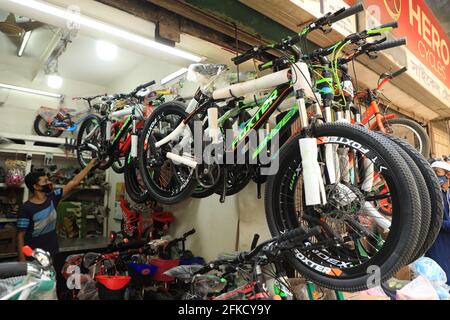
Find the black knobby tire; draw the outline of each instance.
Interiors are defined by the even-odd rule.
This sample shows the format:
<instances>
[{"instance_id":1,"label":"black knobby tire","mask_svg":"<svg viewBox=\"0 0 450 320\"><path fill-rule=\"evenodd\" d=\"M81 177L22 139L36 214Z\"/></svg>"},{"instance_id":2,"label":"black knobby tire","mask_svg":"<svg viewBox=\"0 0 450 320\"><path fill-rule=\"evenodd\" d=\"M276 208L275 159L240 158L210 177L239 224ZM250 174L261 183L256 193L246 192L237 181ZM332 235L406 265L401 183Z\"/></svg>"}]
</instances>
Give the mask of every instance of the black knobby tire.
<instances>
[{"instance_id":1,"label":"black knobby tire","mask_svg":"<svg viewBox=\"0 0 450 320\"><path fill-rule=\"evenodd\" d=\"M358 142L365 150L365 157L370 159L377 167L384 166L383 176L388 184L395 212L393 217L388 236L382 248L374 256L357 267L344 268L338 267L338 273L335 268L324 268L313 261L299 250L293 250L285 254L288 262L303 276L318 284L331 289L346 291L356 291L366 289L373 277L368 271L368 267L374 265L379 267L380 281L384 281L390 278L402 267L407 263L417 245L420 222L420 206L419 197L413 176L406 163L387 139L373 133L362 127L341 123L330 123L316 127L313 133L315 137L340 137L332 143L350 143L352 147L357 148ZM265 192L265 203L267 222L272 235L276 236L286 229L285 221L289 219L282 211L291 195L287 194L288 188L292 188L292 183L299 179L301 168L301 163L298 136L282 146L279 155L280 169L276 175L269 177Z\"/></svg>"},{"instance_id":2,"label":"black knobby tire","mask_svg":"<svg viewBox=\"0 0 450 320\"><path fill-rule=\"evenodd\" d=\"M100 132L102 141L104 141L105 133L105 127L102 123L101 118L97 115L93 114L86 117L83 121L78 132L77 141L77 159L79 163L82 168L86 167L87 163L87 159L83 159L82 154L82 150L81 145L82 147L83 133L87 130L89 130L91 125L94 123L100 124ZM102 170L106 170L110 167L111 163L110 159L106 159L97 164L95 168ZM97 152L92 151L92 158L96 158L99 156Z\"/></svg>"},{"instance_id":3,"label":"black knobby tire","mask_svg":"<svg viewBox=\"0 0 450 320\"><path fill-rule=\"evenodd\" d=\"M117 160L112 163L111 167L114 172L118 174L122 174L124 173L126 164L125 165L125 159L124 159L120 161L123 161L124 163L122 164L120 164Z\"/></svg>"},{"instance_id":4,"label":"black knobby tire","mask_svg":"<svg viewBox=\"0 0 450 320\"><path fill-rule=\"evenodd\" d=\"M150 194L146 188L143 182L140 178L140 174L137 162L137 159L131 159L130 161L126 160L124 167L124 175L125 189L128 195L134 202L139 203L145 203L149 198ZM124 158L128 160L128 157Z\"/></svg>"},{"instance_id":5,"label":"black knobby tire","mask_svg":"<svg viewBox=\"0 0 450 320\"><path fill-rule=\"evenodd\" d=\"M143 177L144 182L150 193L150 197L160 203L169 205L178 203L192 195L197 183L193 169L186 177L181 178L185 181L180 180L179 172L173 172L178 169L170 160L165 159L166 162L170 161L172 174L171 179L181 182L181 186L175 190L167 191L160 188L153 180L151 174L152 174L147 167L147 153L150 152L154 156L158 151L155 146L156 138L150 135L153 130L158 124L160 120L167 115L175 115L184 120L187 116L185 104L175 101L160 104L151 114L150 117L146 119L138 146L138 158L139 168ZM192 133L194 132L193 123L190 121L188 125ZM189 169L182 165L179 166L183 168L189 171ZM146 145L149 151L145 149Z\"/></svg>"},{"instance_id":6,"label":"black knobby tire","mask_svg":"<svg viewBox=\"0 0 450 320\"><path fill-rule=\"evenodd\" d=\"M412 120L404 118L396 118L391 120L386 121L386 126L389 127L389 124L396 124L404 126L410 128L408 129L414 132L415 132L421 141L422 145L422 149L418 151L425 157L428 158L430 155L431 150L431 146L430 139L425 129L418 123Z\"/></svg>"},{"instance_id":7,"label":"black knobby tire","mask_svg":"<svg viewBox=\"0 0 450 320\"><path fill-rule=\"evenodd\" d=\"M442 194L440 186L435 174L428 162L426 158L407 142L395 136L389 135L385 135L390 139L400 146L412 159L414 161L421 172L426 184L426 189L419 190L420 193L427 193L430 197L431 213L429 231L423 244L413 259L415 260L427 252L435 241L442 225L444 212L442 200Z\"/></svg>"},{"instance_id":8,"label":"black knobby tire","mask_svg":"<svg viewBox=\"0 0 450 320\"><path fill-rule=\"evenodd\" d=\"M409 263L413 262L424 253L420 250L422 250L425 241L429 232L431 220L431 200L427 185L423 175L416 163L411 157L403 148L401 145L397 144L396 140L390 138L390 136L380 134L383 136L392 139L393 145L406 162L411 172L415 178L415 182L417 187L421 205L421 221L420 225L419 238L416 248L409 259ZM391 137L402 140L394 136Z\"/></svg>"},{"instance_id":9,"label":"black knobby tire","mask_svg":"<svg viewBox=\"0 0 450 320\"><path fill-rule=\"evenodd\" d=\"M40 115L37 115L34 121L34 129L36 133L40 136L53 137L58 137L62 135L63 131L64 130L58 130L54 129L52 130L48 129L46 132L42 132L41 127L42 124L47 125L47 121Z\"/></svg>"}]
</instances>

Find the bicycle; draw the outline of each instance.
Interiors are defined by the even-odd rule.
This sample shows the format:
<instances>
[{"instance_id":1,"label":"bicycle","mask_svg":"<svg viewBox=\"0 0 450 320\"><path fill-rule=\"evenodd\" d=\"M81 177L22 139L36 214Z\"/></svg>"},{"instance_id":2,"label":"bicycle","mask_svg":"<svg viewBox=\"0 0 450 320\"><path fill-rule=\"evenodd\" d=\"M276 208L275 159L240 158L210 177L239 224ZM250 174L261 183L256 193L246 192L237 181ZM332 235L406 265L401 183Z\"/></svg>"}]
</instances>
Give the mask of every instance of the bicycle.
<instances>
[{"instance_id":1,"label":"bicycle","mask_svg":"<svg viewBox=\"0 0 450 320\"><path fill-rule=\"evenodd\" d=\"M149 194L141 182L140 174L136 166L137 146L138 136L141 129L144 117L150 113L153 106L148 104L146 109L142 103L148 93L143 90L153 85L156 81L151 81L137 87L129 94L121 94L110 97L105 103L111 105L118 101L125 101L126 107L121 106L121 110L110 112L105 112L101 117L97 115L92 115L85 119L80 128L77 141L77 156L81 167L85 167L91 158L100 158L99 169L105 170L111 166L116 173L124 172L125 184L127 193L134 202L141 203L147 201ZM116 118L126 117L125 121L115 121ZM122 162L122 158L126 159Z\"/></svg>"},{"instance_id":2,"label":"bicycle","mask_svg":"<svg viewBox=\"0 0 450 320\"><path fill-rule=\"evenodd\" d=\"M369 124L369 129L391 134L402 138L417 149L425 158L429 157L431 148L430 140L426 132L422 126L416 122L412 120L404 118L399 118L394 114L382 114L379 107L378 97L383 87L393 79L407 71L407 67L404 67L392 73L383 73L378 80L377 88L372 90L368 89L364 92L360 92L356 94L355 98L363 103L367 106L365 113L361 116L359 109L355 109L355 116L356 120L364 124ZM372 120L376 120L371 123L369 122Z\"/></svg>"},{"instance_id":3,"label":"bicycle","mask_svg":"<svg viewBox=\"0 0 450 320\"><path fill-rule=\"evenodd\" d=\"M88 109L82 112L77 113L75 109L61 108L55 109L44 107L40 108L34 122L33 126L36 133L41 136L58 137L65 131L72 133L76 132L80 124L86 119L88 115L81 117L79 116L85 114L90 114L92 110L100 111L98 104L92 105L92 101L93 101L104 96L103 94L90 97L75 97L71 100L85 100L88 104ZM77 121L73 120L78 117L80 117Z\"/></svg>"},{"instance_id":4,"label":"bicycle","mask_svg":"<svg viewBox=\"0 0 450 320\"><path fill-rule=\"evenodd\" d=\"M22 250L25 255L33 259L31 262L9 262L0 264L0 280L0 289L0 300L35 300L39 299L52 300L56 300L56 287L55 272L53 268L52 261L49 253L39 249L32 249L28 246L24 246Z\"/></svg>"},{"instance_id":5,"label":"bicycle","mask_svg":"<svg viewBox=\"0 0 450 320\"><path fill-rule=\"evenodd\" d=\"M287 278L284 266L284 252L291 250L293 247L302 246L305 240L318 234L320 230L316 228L306 230L300 227L257 245L258 235L255 235L250 252L242 252L237 254L225 255L202 266L196 265L175 267L165 273L173 276L189 284L189 290L183 295L184 299L238 300L261 300L278 299L291 300L295 298ZM209 274L214 270L217 274ZM240 277L244 281L238 281Z\"/></svg>"}]
</instances>

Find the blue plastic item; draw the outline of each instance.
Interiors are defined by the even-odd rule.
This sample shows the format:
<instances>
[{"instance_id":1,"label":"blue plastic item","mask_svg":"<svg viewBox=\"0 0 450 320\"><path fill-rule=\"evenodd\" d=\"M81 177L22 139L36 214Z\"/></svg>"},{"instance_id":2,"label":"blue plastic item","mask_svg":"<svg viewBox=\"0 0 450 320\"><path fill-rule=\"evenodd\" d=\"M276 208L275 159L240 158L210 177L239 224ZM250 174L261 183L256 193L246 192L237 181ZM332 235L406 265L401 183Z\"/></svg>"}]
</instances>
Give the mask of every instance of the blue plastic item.
<instances>
[{"instance_id":1,"label":"blue plastic item","mask_svg":"<svg viewBox=\"0 0 450 320\"><path fill-rule=\"evenodd\" d=\"M204 265L205 263L205 262L204 258L200 257L192 257L194 258L186 259L180 259L180 265Z\"/></svg>"},{"instance_id":2,"label":"blue plastic item","mask_svg":"<svg viewBox=\"0 0 450 320\"><path fill-rule=\"evenodd\" d=\"M447 277L444 271L433 259L426 257L422 257L412 263L411 268L414 273L418 275L421 275L430 281L433 286L439 286L445 284L447 281Z\"/></svg>"},{"instance_id":3,"label":"blue plastic item","mask_svg":"<svg viewBox=\"0 0 450 320\"><path fill-rule=\"evenodd\" d=\"M133 269L136 273L142 276L153 276L155 273L157 269L157 266L152 265L148 264L140 264L133 262L129 262L131 263L128 263L129 268Z\"/></svg>"}]
</instances>

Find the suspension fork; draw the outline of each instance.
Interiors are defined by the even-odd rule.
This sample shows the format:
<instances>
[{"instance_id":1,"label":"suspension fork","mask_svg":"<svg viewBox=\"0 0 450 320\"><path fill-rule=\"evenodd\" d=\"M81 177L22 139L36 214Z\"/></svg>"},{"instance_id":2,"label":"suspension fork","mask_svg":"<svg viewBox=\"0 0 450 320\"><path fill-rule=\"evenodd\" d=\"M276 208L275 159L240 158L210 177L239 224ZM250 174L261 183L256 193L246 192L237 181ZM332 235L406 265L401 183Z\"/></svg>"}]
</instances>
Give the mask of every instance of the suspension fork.
<instances>
[{"instance_id":1,"label":"suspension fork","mask_svg":"<svg viewBox=\"0 0 450 320\"><path fill-rule=\"evenodd\" d=\"M315 205L326 204L326 197L324 184L320 167L318 161L318 148L316 138L313 138L302 136L299 140L300 153L302 161L305 197L306 206ZM302 132L305 132L309 125L305 102L305 91L310 84L311 83L304 83L310 81L310 75L308 67L306 63L300 63L296 64L302 69L302 75L305 79L296 79L293 85L299 110L300 123ZM294 69L292 74L296 74Z\"/></svg>"}]
</instances>

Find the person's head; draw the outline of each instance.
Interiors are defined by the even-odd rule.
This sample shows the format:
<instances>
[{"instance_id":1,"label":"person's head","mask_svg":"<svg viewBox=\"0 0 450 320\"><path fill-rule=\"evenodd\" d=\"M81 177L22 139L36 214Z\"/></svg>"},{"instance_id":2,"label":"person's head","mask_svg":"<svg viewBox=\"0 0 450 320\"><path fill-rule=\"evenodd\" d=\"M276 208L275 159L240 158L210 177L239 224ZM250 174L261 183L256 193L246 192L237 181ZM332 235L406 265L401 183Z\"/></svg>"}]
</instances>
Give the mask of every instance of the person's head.
<instances>
[{"instance_id":1,"label":"person's head","mask_svg":"<svg viewBox=\"0 0 450 320\"><path fill-rule=\"evenodd\" d=\"M40 192L45 194L51 192L53 189L53 185L46 174L44 172L40 171L34 171L36 172L31 172L25 176L25 183L27 187L30 191L31 192L35 194Z\"/></svg>"},{"instance_id":2,"label":"person's head","mask_svg":"<svg viewBox=\"0 0 450 320\"><path fill-rule=\"evenodd\" d=\"M442 161L436 161L431 165L436 175L437 176L442 189L447 190L449 189L450 185L450 164L446 162Z\"/></svg>"}]
</instances>

